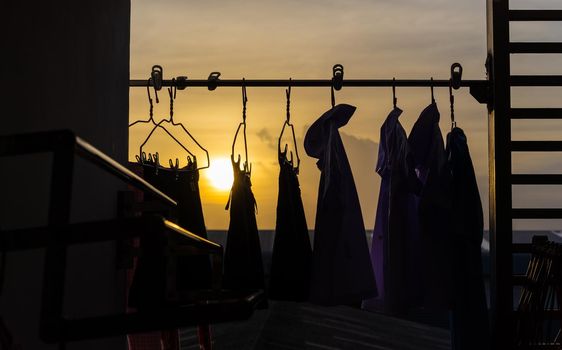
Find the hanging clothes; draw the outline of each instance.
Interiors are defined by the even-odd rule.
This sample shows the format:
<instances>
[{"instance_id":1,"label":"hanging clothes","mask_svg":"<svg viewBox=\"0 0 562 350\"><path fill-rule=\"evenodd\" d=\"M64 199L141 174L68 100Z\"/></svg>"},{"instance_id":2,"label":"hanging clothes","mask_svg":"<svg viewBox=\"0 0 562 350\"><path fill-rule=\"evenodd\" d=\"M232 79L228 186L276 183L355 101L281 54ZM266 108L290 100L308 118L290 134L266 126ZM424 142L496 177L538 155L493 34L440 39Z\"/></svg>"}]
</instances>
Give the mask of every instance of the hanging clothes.
<instances>
[{"instance_id":1,"label":"hanging clothes","mask_svg":"<svg viewBox=\"0 0 562 350\"><path fill-rule=\"evenodd\" d=\"M377 289L372 267L360 205L351 170L338 129L348 123L356 108L346 104L338 104L315 121L306 134L304 144L307 155L318 159L317 165L321 172L315 225L310 294L311 302L328 305L347 304L357 304L363 300L377 295Z\"/></svg>"},{"instance_id":2,"label":"hanging clothes","mask_svg":"<svg viewBox=\"0 0 562 350\"><path fill-rule=\"evenodd\" d=\"M417 175L422 184L420 196L416 198L414 202L419 218L420 256L420 260L416 267L420 273L422 284L419 290L423 292L422 306L435 310L448 310L451 305L451 280L452 276L451 257L451 202L449 192L450 177L448 172L444 145L439 125L440 114L435 103L432 103L423 110L411 131L408 140L414 158Z\"/></svg>"},{"instance_id":3,"label":"hanging clothes","mask_svg":"<svg viewBox=\"0 0 562 350\"><path fill-rule=\"evenodd\" d=\"M261 249L256 220L256 202L251 189L250 173L240 169L240 162L232 161L234 180L227 209L230 205L230 222L228 231L224 262L223 284L227 289L240 290L265 289L265 283Z\"/></svg>"},{"instance_id":4,"label":"hanging clothes","mask_svg":"<svg viewBox=\"0 0 562 350\"><path fill-rule=\"evenodd\" d=\"M301 194L297 171L287 157L287 152L278 152L278 158L280 166L276 224L275 236L272 255L269 289L269 298L275 300L298 301L307 301L309 296L310 272L312 252Z\"/></svg>"},{"instance_id":5,"label":"hanging clothes","mask_svg":"<svg viewBox=\"0 0 562 350\"><path fill-rule=\"evenodd\" d=\"M482 268L481 245L483 237L483 211L473 166L465 134L462 129L456 127L447 135L447 158L452 180L451 185L452 211L453 267L454 271L453 282L452 335L453 350L481 349L490 349L490 339L488 314Z\"/></svg>"},{"instance_id":6,"label":"hanging clothes","mask_svg":"<svg viewBox=\"0 0 562 350\"><path fill-rule=\"evenodd\" d=\"M207 233L205 225L199 188L199 173L197 161L191 159L184 168L159 168L145 166L145 173L155 186L170 197L176 199L178 203L176 217L179 226L203 238L207 239ZM196 256L178 256L176 262L176 287L178 291L182 292L201 289L210 289L212 284L212 276L210 258L204 254ZM170 237L171 244L181 246L183 238L175 235Z\"/></svg>"},{"instance_id":7,"label":"hanging clothes","mask_svg":"<svg viewBox=\"0 0 562 350\"><path fill-rule=\"evenodd\" d=\"M176 290L182 295L188 295L192 290L211 289L212 277L210 260L208 256L178 256L175 261L169 261L164 252L164 247L169 244L176 245L182 245L182 238L173 236L167 237L141 237L140 247L141 253L133 280L129 297L129 304L134 307L158 306L166 302L170 281L174 282L172 290ZM207 238L198 184L199 174L196 161L189 162L184 168L166 168L159 165L158 156L143 162L143 178L158 189L178 202L175 214L175 220L178 225L203 238ZM169 263L175 264L176 275L171 279L166 278Z\"/></svg>"},{"instance_id":8,"label":"hanging clothes","mask_svg":"<svg viewBox=\"0 0 562 350\"><path fill-rule=\"evenodd\" d=\"M418 261L419 239L415 234L418 223L415 209L411 205L411 199L414 193L420 194L421 184L415 173L413 158L408 143L407 135L399 120L402 110L398 108L394 108L387 117L380 130L380 140L376 170L381 177L381 182L375 224L372 241L371 259L379 294L376 298L368 299L363 302L363 308L375 311L383 311L390 314L404 314L415 297L411 295L420 289L419 276L413 268Z\"/></svg>"}]
</instances>

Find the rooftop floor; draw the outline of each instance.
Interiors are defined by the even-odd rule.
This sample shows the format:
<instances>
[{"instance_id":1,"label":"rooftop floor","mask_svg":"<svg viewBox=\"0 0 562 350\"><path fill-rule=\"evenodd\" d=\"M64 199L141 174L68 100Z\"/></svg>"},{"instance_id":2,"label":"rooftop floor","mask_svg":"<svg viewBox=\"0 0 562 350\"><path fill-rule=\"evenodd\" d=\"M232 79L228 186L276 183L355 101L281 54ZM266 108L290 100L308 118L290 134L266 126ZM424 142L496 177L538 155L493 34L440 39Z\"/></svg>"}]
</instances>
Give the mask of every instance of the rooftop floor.
<instances>
[{"instance_id":1,"label":"rooftop floor","mask_svg":"<svg viewBox=\"0 0 562 350\"><path fill-rule=\"evenodd\" d=\"M431 350L450 349L450 338L448 329L436 327L344 306L332 307L323 307L306 303L274 302L270 301L268 310L258 310L251 319L243 322L219 324L212 327L214 349L246 350L321 349L335 350L339 349L370 350L374 349L383 350L400 349ZM182 333L182 349L198 349L196 329L184 329Z\"/></svg>"}]
</instances>

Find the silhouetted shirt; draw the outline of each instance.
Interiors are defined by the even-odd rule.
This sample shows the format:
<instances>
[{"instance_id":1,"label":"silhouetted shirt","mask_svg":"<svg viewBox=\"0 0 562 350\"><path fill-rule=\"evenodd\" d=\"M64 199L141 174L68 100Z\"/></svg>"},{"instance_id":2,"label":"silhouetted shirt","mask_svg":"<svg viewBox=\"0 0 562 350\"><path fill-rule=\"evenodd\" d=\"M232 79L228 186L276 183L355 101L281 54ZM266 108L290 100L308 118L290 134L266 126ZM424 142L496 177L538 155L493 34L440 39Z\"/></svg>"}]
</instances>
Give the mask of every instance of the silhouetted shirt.
<instances>
[{"instance_id":1,"label":"silhouetted shirt","mask_svg":"<svg viewBox=\"0 0 562 350\"><path fill-rule=\"evenodd\" d=\"M452 222L453 258L453 292L452 335L453 350L481 349L490 349L490 340L488 314L482 268L481 245L483 237L483 214L480 196L465 134L462 129L456 127L447 135L447 153L448 165L451 175Z\"/></svg>"},{"instance_id":2,"label":"silhouetted shirt","mask_svg":"<svg viewBox=\"0 0 562 350\"><path fill-rule=\"evenodd\" d=\"M269 289L269 299L296 301L307 301L309 296L310 274L312 252L299 184L297 171L287 157L287 152L279 152L278 157L280 166L279 183L275 236L272 255Z\"/></svg>"},{"instance_id":3,"label":"silhouetted shirt","mask_svg":"<svg viewBox=\"0 0 562 350\"><path fill-rule=\"evenodd\" d=\"M405 313L412 302L412 287L419 288L419 278L413 268L419 259L414 259L418 254L419 247L415 247L420 239L417 237L418 217L411 203L412 196L420 191L421 185L415 173L412 155L410 150L406 133L398 119L402 112L400 108L394 108L390 113L381 127L376 171L381 177L381 182L371 249L371 259L379 294L376 298L365 300L362 308L396 314Z\"/></svg>"},{"instance_id":4,"label":"silhouetted shirt","mask_svg":"<svg viewBox=\"0 0 562 350\"><path fill-rule=\"evenodd\" d=\"M450 175L447 169L446 158L443 140L439 125L440 114L435 103L432 103L423 110L413 127L408 139L415 162L416 173L422 184L420 196L416 198L415 204L419 217L420 259L417 265L421 279L422 284L419 289L423 294L421 298L421 305L434 310L445 310L450 308L451 304L450 293L452 272L451 261L451 201L449 191Z\"/></svg>"},{"instance_id":5,"label":"silhouetted shirt","mask_svg":"<svg viewBox=\"0 0 562 350\"><path fill-rule=\"evenodd\" d=\"M377 292L376 283L374 278L360 205L351 170L338 129L348 122L356 108L346 104L341 104L332 108L315 121L306 134L304 144L307 155L318 159L317 165L321 172L315 225L310 294L311 302L328 305L360 303L363 299L375 296Z\"/></svg>"}]
</instances>

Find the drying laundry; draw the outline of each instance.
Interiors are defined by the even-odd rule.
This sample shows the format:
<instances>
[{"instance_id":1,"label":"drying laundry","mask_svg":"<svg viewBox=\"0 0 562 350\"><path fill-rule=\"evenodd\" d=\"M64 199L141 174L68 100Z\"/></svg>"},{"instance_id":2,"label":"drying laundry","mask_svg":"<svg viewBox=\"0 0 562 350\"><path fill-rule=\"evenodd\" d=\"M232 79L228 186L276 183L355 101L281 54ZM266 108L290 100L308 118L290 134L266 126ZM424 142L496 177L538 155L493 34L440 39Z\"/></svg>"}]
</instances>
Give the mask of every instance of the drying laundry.
<instances>
[{"instance_id":1,"label":"drying laundry","mask_svg":"<svg viewBox=\"0 0 562 350\"><path fill-rule=\"evenodd\" d=\"M315 121L306 134L304 144L307 154L318 159L317 164L321 172L315 225L310 296L310 300L315 303L330 305L343 304L358 304L364 299L378 295L372 267L360 205L351 170L338 129L348 123L356 108L346 104L338 104Z\"/></svg>"},{"instance_id":2,"label":"drying laundry","mask_svg":"<svg viewBox=\"0 0 562 350\"><path fill-rule=\"evenodd\" d=\"M298 178L297 170L287 158L287 152L278 152L280 168L275 237L272 255L269 289L269 299L296 301L308 301L310 278L310 272L312 252Z\"/></svg>"},{"instance_id":3,"label":"drying laundry","mask_svg":"<svg viewBox=\"0 0 562 350\"><path fill-rule=\"evenodd\" d=\"M408 139L415 163L415 167L417 175L422 184L422 189L419 197L415 198L414 204L419 217L420 241L419 247L421 256L420 260L416 265L422 279L420 289L423 293L422 306L432 309L447 310L451 305L451 280L452 276L451 255L451 202L449 192L450 177L448 172L444 145L442 136L439 126L440 115L435 103L431 103L422 112L413 127Z\"/></svg>"},{"instance_id":4,"label":"drying laundry","mask_svg":"<svg viewBox=\"0 0 562 350\"><path fill-rule=\"evenodd\" d=\"M363 308L376 311L382 311L395 314L403 314L416 296L412 294L419 292L419 275L411 269L419 260L419 237L417 237L418 218L411 204L411 197L421 189L421 184L417 177L414 169L413 158L408 143L406 133L399 120L402 110L398 108L394 108L387 117L380 130L380 141L376 171L382 177L372 241L371 258L379 294L376 298L368 299L363 302Z\"/></svg>"},{"instance_id":5,"label":"drying laundry","mask_svg":"<svg viewBox=\"0 0 562 350\"><path fill-rule=\"evenodd\" d=\"M456 127L447 135L447 156L449 169L451 173L452 224L453 258L454 277L453 282L452 335L453 350L481 349L489 349L489 342L490 338L487 306L482 268L481 244L483 237L483 211L473 166L465 134L462 129Z\"/></svg>"},{"instance_id":6,"label":"drying laundry","mask_svg":"<svg viewBox=\"0 0 562 350\"><path fill-rule=\"evenodd\" d=\"M160 301L164 296L168 282L165 277L168 263L175 264L176 276L171 280L175 282L174 288L181 294L186 295L194 290L207 289L211 288L211 267L209 257L205 256L178 256L176 261L169 262L163 254L163 245L170 243L174 245L182 245L181 237L175 241L169 243L160 237L143 237L141 241L141 254L131 289L130 302L135 303L135 298L149 299L152 294L157 295ZM146 180L164 193L177 200L178 206L175 215L178 225L203 238L207 238L198 184L199 174L196 161L189 161L185 167L166 168L159 165L158 156L143 162L143 175ZM147 300L140 305L153 303Z\"/></svg>"},{"instance_id":7,"label":"drying laundry","mask_svg":"<svg viewBox=\"0 0 562 350\"><path fill-rule=\"evenodd\" d=\"M244 169L240 169L240 161L232 161L234 180L229 201L230 213L230 220L224 259L224 268L223 283L225 288L239 290L265 289L265 283L261 249L256 221L256 202L252 192L250 174Z\"/></svg>"}]
</instances>

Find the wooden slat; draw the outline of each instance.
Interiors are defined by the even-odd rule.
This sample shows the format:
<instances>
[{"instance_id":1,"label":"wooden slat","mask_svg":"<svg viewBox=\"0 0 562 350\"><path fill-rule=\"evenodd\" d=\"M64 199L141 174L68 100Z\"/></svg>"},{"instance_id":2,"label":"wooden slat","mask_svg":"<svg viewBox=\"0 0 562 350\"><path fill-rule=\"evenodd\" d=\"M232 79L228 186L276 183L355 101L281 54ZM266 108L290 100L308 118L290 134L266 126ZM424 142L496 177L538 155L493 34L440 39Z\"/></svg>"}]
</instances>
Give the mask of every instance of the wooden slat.
<instances>
[{"instance_id":1,"label":"wooden slat","mask_svg":"<svg viewBox=\"0 0 562 350\"><path fill-rule=\"evenodd\" d=\"M562 119L562 108L510 108L510 115L511 119Z\"/></svg>"},{"instance_id":2,"label":"wooden slat","mask_svg":"<svg viewBox=\"0 0 562 350\"><path fill-rule=\"evenodd\" d=\"M558 208L512 208L512 217L515 219L562 219L562 209Z\"/></svg>"},{"instance_id":3,"label":"wooden slat","mask_svg":"<svg viewBox=\"0 0 562 350\"><path fill-rule=\"evenodd\" d=\"M511 178L512 184L517 185L562 185L562 174L512 174Z\"/></svg>"},{"instance_id":4,"label":"wooden slat","mask_svg":"<svg viewBox=\"0 0 562 350\"><path fill-rule=\"evenodd\" d=\"M562 53L562 43L556 42L511 42L509 45L509 53L530 54L549 54Z\"/></svg>"},{"instance_id":5,"label":"wooden slat","mask_svg":"<svg viewBox=\"0 0 562 350\"><path fill-rule=\"evenodd\" d=\"M512 86L527 86L531 87L536 86L536 87L543 86L562 86L562 75L513 75L509 77L509 84Z\"/></svg>"},{"instance_id":6,"label":"wooden slat","mask_svg":"<svg viewBox=\"0 0 562 350\"><path fill-rule=\"evenodd\" d=\"M562 141L511 141L511 150L514 152L562 152Z\"/></svg>"},{"instance_id":7,"label":"wooden slat","mask_svg":"<svg viewBox=\"0 0 562 350\"><path fill-rule=\"evenodd\" d=\"M562 21L562 10L509 10L508 16L510 21Z\"/></svg>"}]
</instances>

